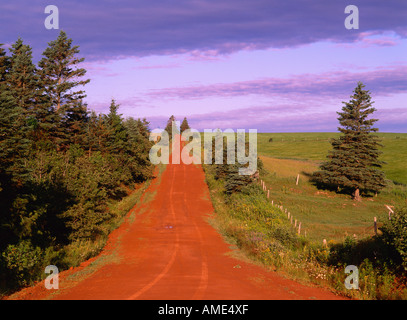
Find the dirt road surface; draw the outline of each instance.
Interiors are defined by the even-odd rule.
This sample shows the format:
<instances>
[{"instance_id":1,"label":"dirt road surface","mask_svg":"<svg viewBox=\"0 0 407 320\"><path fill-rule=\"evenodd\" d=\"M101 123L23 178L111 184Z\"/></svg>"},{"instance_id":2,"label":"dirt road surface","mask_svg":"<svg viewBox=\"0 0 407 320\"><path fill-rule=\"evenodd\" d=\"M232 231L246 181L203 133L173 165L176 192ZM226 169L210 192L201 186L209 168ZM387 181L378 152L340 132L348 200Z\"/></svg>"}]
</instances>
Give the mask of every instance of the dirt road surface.
<instances>
[{"instance_id":1,"label":"dirt road surface","mask_svg":"<svg viewBox=\"0 0 407 320\"><path fill-rule=\"evenodd\" d=\"M200 165L169 164L166 168L161 177L153 181L145 193L141 202L130 211L125 222L111 234L107 246L100 255L73 269L60 272L59 290L46 290L43 283L21 291L9 298L16 299L72 299L169 300L187 299L224 300L250 300L321 299L328 300L342 298L327 290L316 287L306 286L246 261L233 257L232 250L219 233L207 221L214 213L203 171Z\"/></svg>"}]
</instances>

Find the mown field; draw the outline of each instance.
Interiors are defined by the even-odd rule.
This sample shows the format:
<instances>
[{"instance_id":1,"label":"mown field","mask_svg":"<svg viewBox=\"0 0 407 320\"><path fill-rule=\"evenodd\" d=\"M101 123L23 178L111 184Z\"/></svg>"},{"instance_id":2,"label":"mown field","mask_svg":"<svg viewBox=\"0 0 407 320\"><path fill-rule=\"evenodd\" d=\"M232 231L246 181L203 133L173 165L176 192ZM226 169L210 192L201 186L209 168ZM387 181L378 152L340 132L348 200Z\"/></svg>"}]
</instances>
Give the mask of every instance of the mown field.
<instances>
[{"instance_id":1,"label":"mown field","mask_svg":"<svg viewBox=\"0 0 407 320\"><path fill-rule=\"evenodd\" d=\"M325 160L329 150L331 150L331 146L329 139L339 137L339 133L259 133L257 138L258 140L258 154L265 156L281 159L312 160L316 161L317 163ZM392 180L398 183L407 184L407 167L406 163L407 157L407 133L380 133L376 134L382 139L383 146L381 160L385 162L383 169L388 179ZM268 141L272 138L272 142Z\"/></svg>"},{"instance_id":2,"label":"mown field","mask_svg":"<svg viewBox=\"0 0 407 320\"><path fill-rule=\"evenodd\" d=\"M320 243L325 239L332 242L341 241L347 236L355 236L360 239L374 235L373 220L376 216L379 227L388 217L388 211L385 205L395 206L406 204L407 194L407 167L406 163L407 155L407 134L383 133L378 134L382 139L383 146L381 159L386 162L383 168L390 185L375 197L365 197L362 202L356 202L348 195L317 189L309 180L309 175L316 170L321 162L325 160L331 146L329 142L330 138L340 136L336 133L259 133L258 138L258 153L268 173L263 175L262 178L270 189L270 199L288 209L295 218L302 223L302 230L308 234L309 239ZM297 186L296 184L297 174L301 175Z\"/></svg>"}]
</instances>

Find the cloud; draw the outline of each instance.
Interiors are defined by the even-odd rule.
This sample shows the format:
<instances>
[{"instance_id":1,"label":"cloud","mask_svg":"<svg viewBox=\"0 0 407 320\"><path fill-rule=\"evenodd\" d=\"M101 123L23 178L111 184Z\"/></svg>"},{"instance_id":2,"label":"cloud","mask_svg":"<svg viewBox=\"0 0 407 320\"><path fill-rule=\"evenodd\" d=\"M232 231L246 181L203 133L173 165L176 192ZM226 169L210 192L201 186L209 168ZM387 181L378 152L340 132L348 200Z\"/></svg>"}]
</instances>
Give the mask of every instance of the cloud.
<instances>
[{"instance_id":1,"label":"cloud","mask_svg":"<svg viewBox=\"0 0 407 320\"><path fill-rule=\"evenodd\" d=\"M403 38L407 37L407 2L398 0L372 0L366 1L356 0L352 3L359 7L360 19L360 30L347 30L344 26L344 9L349 3L344 0L327 1L323 0L298 0L294 1L268 0L194 0L177 0L177 2L166 0L149 1L145 0L125 0L118 2L108 0L68 1L56 0L52 3L58 6L60 15L60 26L81 48L83 54L89 59L103 59L122 56L143 56L157 54L172 54L198 51L207 52L200 57L209 58L242 50L294 47L320 41L349 42L360 41L360 33L374 32L379 33L390 31ZM44 26L44 9L50 1L40 0L34 2L27 0L14 0L13 3L0 3L0 38L2 42L14 42L19 35L31 41L35 50L43 50L47 42L55 38L58 30L46 30Z\"/></svg>"},{"instance_id":2,"label":"cloud","mask_svg":"<svg viewBox=\"0 0 407 320\"><path fill-rule=\"evenodd\" d=\"M187 116L190 127L202 131L205 129L231 129L235 130L240 129L257 129L258 132L289 132L336 131L337 121L337 116L335 112L326 112L310 111L305 117L303 112L299 112L299 106L287 105L273 105L267 106L238 109L222 112L214 112L203 114L194 114ZM151 123L150 128L164 127L169 117L157 116L148 118ZM183 118L183 115L175 115L177 120Z\"/></svg>"},{"instance_id":3,"label":"cloud","mask_svg":"<svg viewBox=\"0 0 407 320\"><path fill-rule=\"evenodd\" d=\"M210 112L203 114L196 114L188 115L188 121L191 128L202 131L205 129L232 129L236 131L238 129L257 129L258 132L336 132L339 125L338 120L337 110L332 110L328 111L310 107L305 104L287 104L253 107L226 111ZM375 124L379 128L381 132L407 132L407 110L404 108L391 108L389 109L380 109L372 116L380 120ZM150 122L150 128L164 128L169 117L164 116L147 117ZM185 116L180 114L174 116L179 120Z\"/></svg>"},{"instance_id":4,"label":"cloud","mask_svg":"<svg viewBox=\"0 0 407 320\"><path fill-rule=\"evenodd\" d=\"M252 95L260 95L274 97L288 97L294 100L315 97L313 98L323 97L324 99L328 96L334 97L349 96L359 80L366 84L366 89L370 90L373 95L379 95L383 96L407 91L407 66L396 66L398 67L378 68L375 70L355 73L347 71L337 72L329 72L318 74L306 74L296 75L289 78L268 78L230 83L222 83L198 86L186 87L168 88L153 90L148 94L152 97L166 99L202 99L210 97L232 97Z\"/></svg>"}]
</instances>

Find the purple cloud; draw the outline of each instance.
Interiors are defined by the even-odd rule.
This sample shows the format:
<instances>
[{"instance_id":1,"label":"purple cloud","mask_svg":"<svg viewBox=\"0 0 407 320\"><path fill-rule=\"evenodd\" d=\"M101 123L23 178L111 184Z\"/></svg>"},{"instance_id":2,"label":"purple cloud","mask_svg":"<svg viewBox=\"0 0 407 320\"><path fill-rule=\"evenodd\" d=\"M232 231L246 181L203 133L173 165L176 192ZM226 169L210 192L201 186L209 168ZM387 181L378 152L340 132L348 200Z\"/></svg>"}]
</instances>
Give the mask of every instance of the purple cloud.
<instances>
[{"instance_id":1,"label":"purple cloud","mask_svg":"<svg viewBox=\"0 0 407 320\"><path fill-rule=\"evenodd\" d=\"M322 96L326 99L326 96L338 97L351 94L358 81L362 81L373 95L387 95L397 93L402 93L407 91L407 66L398 66L391 68L378 68L373 71L369 71L353 73L348 71L338 72L328 72L320 74L305 74L293 76L287 79L275 78L269 78L231 83L186 87L161 89L153 90L149 95L156 98L197 99L201 99L214 96L221 97L232 97L249 95L284 96L300 97L303 99L308 96Z\"/></svg>"},{"instance_id":2,"label":"purple cloud","mask_svg":"<svg viewBox=\"0 0 407 320\"><path fill-rule=\"evenodd\" d=\"M196 50L220 54L226 54L240 50L293 47L319 41L350 42L359 41L361 33L381 33L390 31L403 38L407 37L407 2L398 0L371 0L367 1L357 0L351 2L359 7L360 19L360 30L347 30L344 26L344 9L350 1L302 0L292 1L270 0L230 0L201 0L197 1L181 0L176 2L168 0L146 1L128 0L117 2L107 0L69 1L56 0L52 3L58 6L60 13L60 27L68 33L81 48L83 54L89 59L103 59L122 56L138 56L192 52ZM59 32L55 30L46 30L44 26L44 9L50 1L41 0L33 2L28 0L15 0L11 3L1 3L0 8L0 42L13 43L20 35L34 46L37 58L49 41L54 39Z\"/></svg>"},{"instance_id":3,"label":"purple cloud","mask_svg":"<svg viewBox=\"0 0 407 320\"><path fill-rule=\"evenodd\" d=\"M340 111L341 106L339 102L336 110L315 110L305 104L294 105L292 104L282 105L276 105L238 109L221 112L214 112L202 114L196 114L188 115L188 121L191 127L198 130L219 128L223 130L229 128L234 130L239 129L256 129L260 132L336 132L339 124L337 119L338 117L336 111ZM404 108L392 108L388 109L379 109L373 116L379 119L377 126L381 132L406 132L407 128L407 110ZM163 116L148 117L151 128L165 127L167 121L169 117ZM185 115L175 115L178 120L182 120Z\"/></svg>"}]
</instances>

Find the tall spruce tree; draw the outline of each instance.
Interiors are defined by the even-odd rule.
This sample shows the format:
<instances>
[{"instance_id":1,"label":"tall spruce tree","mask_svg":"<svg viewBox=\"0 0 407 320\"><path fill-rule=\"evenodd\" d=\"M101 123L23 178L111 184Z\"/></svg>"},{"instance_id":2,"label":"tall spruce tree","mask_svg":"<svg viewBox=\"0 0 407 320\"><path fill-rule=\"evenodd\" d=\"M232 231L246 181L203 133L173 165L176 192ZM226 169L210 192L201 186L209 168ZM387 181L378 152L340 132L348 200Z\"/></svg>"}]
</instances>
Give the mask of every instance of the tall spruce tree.
<instances>
[{"instance_id":1,"label":"tall spruce tree","mask_svg":"<svg viewBox=\"0 0 407 320\"><path fill-rule=\"evenodd\" d=\"M12 100L16 107L20 108L25 120L25 137L34 142L33 147L37 145L39 140L45 140L47 136L47 132L55 125L55 118L50 111L50 105L48 96L45 93L44 89L39 80L38 71L32 61L32 50L30 46L24 44L20 37L10 48L11 58L6 57L5 63L8 70L4 73L4 66L0 71L0 78L3 78L6 85L4 89L8 91Z\"/></svg>"},{"instance_id":2,"label":"tall spruce tree","mask_svg":"<svg viewBox=\"0 0 407 320\"><path fill-rule=\"evenodd\" d=\"M328 156L330 160L322 164L319 171L314 173L314 179L318 184L335 188L351 193L356 201L361 199L361 192L378 192L386 185L384 173L379 170L383 162L379 160L380 150L380 139L375 135L370 133L379 131L372 126L379 119L369 119L369 116L376 111L371 100L370 91L362 89L366 86L359 82L349 102L345 102L341 112L338 112L340 126L338 129L342 134L339 139L332 139L331 142L333 149Z\"/></svg>"},{"instance_id":3,"label":"tall spruce tree","mask_svg":"<svg viewBox=\"0 0 407 320\"><path fill-rule=\"evenodd\" d=\"M24 44L22 39L20 37L10 48L11 55L10 60L10 68L5 78L7 83L7 88L10 92L16 106L23 109L27 114L31 114L34 107L35 97L37 93L38 83L38 77L36 73L36 68L32 61L32 50L30 46Z\"/></svg>"},{"instance_id":4,"label":"tall spruce tree","mask_svg":"<svg viewBox=\"0 0 407 320\"><path fill-rule=\"evenodd\" d=\"M4 55L2 61L7 65L0 67L4 75L0 85L1 105L1 128L4 133L0 139L2 140L2 156L6 158L11 164L10 168L14 180L18 180L20 184L27 172L20 163L26 158L30 148L29 129L27 123L29 118L34 112L36 104L36 99L38 92L38 78L36 74L36 68L32 61L32 50L30 46L24 44L20 37L10 48L11 56L9 58Z\"/></svg>"},{"instance_id":5,"label":"tall spruce tree","mask_svg":"<svg viewBox=\"0 0 407 320\"><path fill-rule=\"evenodd\" d=\"M46 87L47 93L52 99L52 103L57 111L63 108L68 108L82 100L86 96L83 90L74 91L74 89L81 85L85 85L91 80L80 80L86 73L85 69L76 67L78 64L84 61L84 58L79 58L75 56L79 53L79 46L72 46L72 39L68 38L65 32L61 31L57 39L49 43L47 48L43 53L43 57L38 64L41 69L41 79Z\"/></svg>"},{"instance_id":6,"label":"tall spruce tree","mask_svg":"<svg viewBox=\"0 0 407 320\"><path fill-rule=\"evenodd\" d=\"M43 53L43 57L38 64L40 70L39 74L41 83L50 99L51 107L55 112L57 116L58 126L55 133L55 141L59 147L63 148L70 143L71 133L75 131L77 136L85 133L84 128L79 134L77 125L79 121L86 122L88 116L86 108L81 100L86 97L85 91L77 88L86 85L90 80L82 80L86 73L86 69L77 67L85 59L75 56L80 52L78 46L72 46L72 39L68 38L65 32L61 31L57 39L49 43L47 48Z\"/></svg>"}]
</instances>

